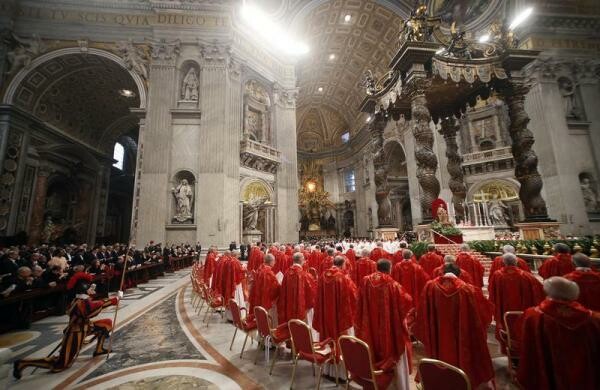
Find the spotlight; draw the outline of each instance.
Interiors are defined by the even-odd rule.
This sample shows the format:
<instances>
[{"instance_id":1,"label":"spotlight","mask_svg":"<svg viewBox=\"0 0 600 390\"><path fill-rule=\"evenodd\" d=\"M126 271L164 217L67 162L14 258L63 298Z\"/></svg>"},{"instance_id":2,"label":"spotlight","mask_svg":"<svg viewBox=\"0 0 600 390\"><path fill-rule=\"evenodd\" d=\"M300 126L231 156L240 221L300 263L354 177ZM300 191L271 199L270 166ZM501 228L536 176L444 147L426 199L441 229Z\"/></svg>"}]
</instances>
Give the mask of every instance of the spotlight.
<instances>
[{"instance_id":1,"label":"spotlight","mask_svg":"<svg viewBox=\"0 0 600 390\"><path fill-rule=\"evenodd\" d=\"M446 49L442 47L443 48L438 49L435 53L437 55L442 54Z\"/></svg>"},{"instance_id":2,"label":"spotlight","mask_svg":"<svg viewBox=\"0 0 600 390\"><path fill-rule=\"evenodd\" d=\"M317 91L318 89L318 92L323 92L323 87L318 87Z\"/></svg>"},{"instance_id":3,"label":"spotlight","mask_svg":"<svg viewBox=\"0 0 600 390\"><path fill-rule=\"evenodd\" d=\"M127 98L132 98L136 96L135 92L131 91L133 90L125 89L121 89L117 92L122 96L123 96Z\"/></svg>"},{"instance_id":4,"label":"spotlight","mask_svg":"<svg viewBox=\"0 0 600 390\"><path fill-rule=\"evenodd\" d=\"M350 14L346 14L344 17L344 21L347 23L350 22L351 18L351 15Z\"/></svg>"},{"instance_id":5,"label":"spotlight","mask_svg":"<svg viewBox=\"0 0 600 390\"><path fill-rule=\"evenodd\" d=\"M510 25L509 28L511 30L515 29L517 27L523 22L531 15L533 11L533 7L528 7L519 14L518 14Z\"/></svg>"},{"instance_id":6,"label":"spotlight","mask_svg":"<svg viewBox=\"0 0 600 390\"><path fill-rule=\"evenodd\" d=\"M366 123L369 123L371 121L372 117L370 116L368 116L366 120Z\"/></svg>"},{"instance_id":7,"label":"spotlight","mask_svg":"<svg viewBox=\"0 0 600 390\"><path fill-rule=\"evenodd\" d=\"M485 42L489 41L490 37L490 35L489 34L485 34L481 36L478 41L481 43L485 43Z\"/></svg>"},{"instance_id":8,"label":"spotlight","mask_svg":"<svg viewBox=\"0 0 600 390\"><path fill-rule=\"evenodd\" d=\"M329 56L329 60L331 61L335 59L336 57L337 56L333 53L332 52Z\"/></svg>"}]
</instances>

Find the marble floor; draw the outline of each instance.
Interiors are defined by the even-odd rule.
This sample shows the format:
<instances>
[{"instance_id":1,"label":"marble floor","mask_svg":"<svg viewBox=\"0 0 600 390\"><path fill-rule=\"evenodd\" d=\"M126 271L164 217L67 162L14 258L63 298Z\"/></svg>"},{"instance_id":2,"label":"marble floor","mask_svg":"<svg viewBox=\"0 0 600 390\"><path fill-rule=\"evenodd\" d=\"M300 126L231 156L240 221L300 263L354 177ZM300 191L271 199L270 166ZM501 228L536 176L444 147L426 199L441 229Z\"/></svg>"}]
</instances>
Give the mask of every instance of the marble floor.
<instances>
[{"instance_id":1,"label":"marble floor","mask_svg":"<svg viewBox=\"0 0 600 390\"><path fill-rule=\"evenodd\" d=\"M119 313L119 318L113 340L113 351L108 360L103 357L92 358L93 345L87 345L71 368L61 373L50 374L41 369L32 374L32 369L25 369L22 380L16 381L11 377L0 380L0 388L19 389L118 389L122 390L153 389L289 389L291 374L291 357L288 352L276 365L272 377L268 373L265 351L257 352L256 342L248 341L244 355L240 358L244 336L239 331L231 351L229 347L235 328L219 315L211 315L207 326L191 305L191 286L189 282L189 270L182 270L127 291ZM30 331L13 333L0 336L0 346L10 347L13 351L13 359L27 357L41 357L46 355L57 345L66 322L66 316L48 318L35 324ZM507 359L500 355L493 333L489 334L489 343L496 372L496 384L498 389L516 389L509 381L506 369ZM315 380L310 363L301 362L298 366L295 385L296 389L311 389L315 387ZM423 355L422 346L415 344L413 360L415 364ZM335 388L335 382L324 379L321 383L321 388ZM102 313L100 317L113 318L112 309ZM258 352L258 364L253 363ZM412 388L418 387L411 381Z\"/></svg>"}]
</instances>

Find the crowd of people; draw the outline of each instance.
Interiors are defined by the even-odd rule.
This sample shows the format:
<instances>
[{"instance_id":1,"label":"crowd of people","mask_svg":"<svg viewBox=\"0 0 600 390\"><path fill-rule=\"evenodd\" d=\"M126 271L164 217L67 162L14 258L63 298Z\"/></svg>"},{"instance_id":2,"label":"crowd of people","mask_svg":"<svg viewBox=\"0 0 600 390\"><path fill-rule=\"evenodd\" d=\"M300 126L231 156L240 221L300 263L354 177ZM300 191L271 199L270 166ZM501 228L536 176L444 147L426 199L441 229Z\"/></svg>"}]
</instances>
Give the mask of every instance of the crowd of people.
<instances>
[{"instance_id":1,"label":"crowd of people","mask_svg":"<svg viewBox=\"0 0 600 390\"><path fill-rule=\"evenodd\" d=\"M162 264L171 257L180 257L186 255L194 255L200 251L200 245L165 245L152 243L143 248L118 243L106 246L68 245L63 247L44 245L35 247L25 246L4 248L0 249L0 308L3 318L12 318L13 324L4 323L3 331L12 328L23 328L28 326L31 312L55 308L54 312L62 314L70 299L64 287L71 276L78 272L85 272L92 275L99 296L107 296L109 290L114 291L119 289L120 276L126 260L128 269L134 269L146 264ZM19 302L18 298L33 291L49 293L35 298L33 301ZM132 278L126 278L124 288L132 287L136 283ZM12 304L2 304L8 298L14 298Z\"/></svg>"},{"instance_id":2,"label":"crowd of people","mask_svg":"<svg viewBox=\"0 0 600 390\"><path fill-rule=\"evenodd\" d=\"M289 339L288 320L295 319L305 321L312 327L315 340L337 339L343 335L355 335L369 345L376 369L385 370L397 388L408 388L413 342L422 342L427 357L441 360L462 369L469 378L472 388L495 388L495 375L487 339L488 327L495 320L495 334L503 351L508 347L503 315L510 311L522 311L513 341L520 340L519 356L512 363L519 362L516 376L522 387L528 389L566 389L577 383L581 389L600 388L600 371L593 366L600 356L600 274L592 269L590 259L582 253L571 254L568 246L556 243L553 257L545 260L536 277L525 261L516 256L513 246L504 246L502 255L493 260L488 282L489 296L484 296L484 268L465 244L455 256L440 254L431 244L426 253L417 258L402 241L375 242L350 240L291 245L250 245L245 265L239 261L240 251L233 250L222 253L212 246L203 262L202 281L225 300L235 299L239 306L248 306L247 327L255 326L254 306L264 307L278 326L275 332L277 340Z\"/></svg>"}]
</instances>

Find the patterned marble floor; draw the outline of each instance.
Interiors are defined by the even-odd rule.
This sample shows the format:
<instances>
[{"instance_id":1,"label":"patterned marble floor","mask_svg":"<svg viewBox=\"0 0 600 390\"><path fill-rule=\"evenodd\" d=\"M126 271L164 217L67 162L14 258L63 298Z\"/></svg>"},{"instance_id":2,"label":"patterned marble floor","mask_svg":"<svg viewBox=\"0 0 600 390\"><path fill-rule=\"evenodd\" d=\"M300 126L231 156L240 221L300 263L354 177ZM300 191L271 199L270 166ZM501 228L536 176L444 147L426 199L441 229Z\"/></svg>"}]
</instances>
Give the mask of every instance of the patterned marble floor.
<instances>
[{"instance_id":1,"label":"patterned marble floor","mask_svg":"<svg viewBox=\"0 0 600 390\"><path fill-rule=\"evenodd\" d=\"M108 360L101 357L91 358L92 345L86 346L72 368L61 373L49 374L40 369L32 376L31 369L25 370L22 380L5 379L0 388L21 389L47 388L66 389L117 389L121 390L154 389L289 389L291 372L291 357L289 353L276 365L272 376L268 375L265 352L260 350L256 366L253 362L257 352L255 343L248 342L244 356L239 358L244 337L239 333L230 351L229 346L235 329L218 315L212 315L207 326L191 305L191 288L189 284L189 270L183 270L128 291L119 314L119 319L113 340L113 352ZM30 334L13 333L12 338L15 342L14 357L35 356L44 356L57 344L67 317L53 317L35 324ZM497 343L490 332L489 343L497 372L496 383L498 389L515 389L509 382L506 370L506 359L499 354ZM315 381L310 364L299 363L294 388L311 389L315 387ZM413 359L415 363L423 356L422 346L415 344ZM335 382L322 380L322 388L335 388ZM102 313L107 318L111 318L114 313ZM0 336L0 346L4 342Z\"/></svg>"}]
</instances>

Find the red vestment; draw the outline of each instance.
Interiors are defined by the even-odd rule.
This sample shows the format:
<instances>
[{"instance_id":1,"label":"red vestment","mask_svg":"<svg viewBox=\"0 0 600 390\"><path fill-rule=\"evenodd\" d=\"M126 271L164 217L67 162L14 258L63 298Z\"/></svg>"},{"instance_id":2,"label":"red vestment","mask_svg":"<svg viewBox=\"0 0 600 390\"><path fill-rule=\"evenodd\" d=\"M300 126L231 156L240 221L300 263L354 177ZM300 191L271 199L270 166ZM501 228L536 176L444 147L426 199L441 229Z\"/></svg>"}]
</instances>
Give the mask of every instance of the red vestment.
<instances>
[{"instance_id":1,"label":"red vestment","mask_svg":"<svg viewBox=\"0 0 600 390\"><path fill-rule=\"evenodd\" d=\"M576 270L563 276L564 277L578 284L580 291L577 301L586 308L595 311L600 311L600 273L590 270Z\"/></svg>"},{"instance_id":2,"label":"red vestment","mask_svg":"<svg viewBox=\"0 0 600 390\"><path fill-rule=\"evenodd\" d=\"M413 303L415 306L418 304L422 290L429 279L429 275L424 271L420 265L409 260L407 261L403 261L393 266L391 276L392 274L393 279L400 283L404 290L412 297Z\"/></svg>"},{"instance_id":3,"label":"red vestment","mask_svg":"<svg viewBox=\"0 0 600 390\"><path fill-rule=\"evenodd\" d=\"M493 275L496 271L500 269L504 266L504 262L502 256L497 256L492 262L489 275ZM523 270L531 273L531 271L526 261L521 258L517 257L517 267Z\"/></svg>"},{"instance_id":4,"label":"red vestment","mask_svg":"<svg viewBox=\"0 0 600 390\"><path fill-rule=\"evenodd\" d=\"M204 283L208 285L210 282L210 280L214 273L216 265L216 253L212 252L211 252L206 255L206 258L204 264L203 273L203 277Z\"/></svg>"},{"instance_id":5,"label":"red vestment","mask_svg":"<svg viewBox=\"0 0 600 390\"><path fill-rule=\"evenodd\" d=\"M250 272L258 269L264 262L264 255L260 248L256 246L252 246L250 250L249 257L248 255L247 270Z\"/></svg>"},{"instance_id":6,"label":"red vestment","mask_svg":"<svg viewBox=\"0 0 600 390\"><path fill-rule=\"evenodd\" d=\"M389 253L382 248L378 247L377 247L372 250L370 255L370 259L376 262L380 259L383 258L387 259L391 257Z\"/></svg>"},{"instance_id":7,"label":"red vestment","mask_svg":"<svg viewBox=\"0 0 600 390\"><path fill-rule=\"evenodd\" d=\"M367 257L362 257L357 260L356 265L353 276L353 280L358 287L361 283L364 277L376 272L376 263Z\"/></svg>"},{"instance_id":8,"label":"red vestment","mask_svg":"<svg viewBox=\"0 0 600 390\"><path fill-rule=\"evenodd\" d=\"M226 301L234 297L236 286L241 283L245 278L245 274L238 259L224 256L219 262L215 271L217 278L213 278L213 281L215 281L213 289L218 293L221 294Z\"/></svg>"},{"instance_id":9,"label":"red vestment","mask_svg":"<svg viewBox=\"0 0 600 390\"><path fill-rule=\"evenodd\" d=\"M398 362L404 353L408 352L408 363L410 368L411 344L405 322L405 318L412 307L412 300L399 284L388 274L377 272L362 279L358 297L358 307L356 321L356 335L370 346L375 364L378 368L385 367L390 368Z\"/></svg>"},{"instance_id":10,"label":"red vestment","mask_svg":"<svg viewBox=\"0 0 600 390\"><path fill-rule=\"evenodd\" d=\"M530 307L537 306L544 298L543 285L530 273L526 272L515 266L504 266L495 273L489 279L489 284L488 288L490 301L495 305L494 317L496 322L496 337L501 344L503 349L505 348L500 337L500 330L504 329L504 313L508 311L523 311ZM521 339L517 335L516 339Z\"/></svg>"},{"instance_id":11,"label":"red vestment","mask_svg":"<svg viewBox=\"0 0 600 390\"><path fill-rule=\"evenodd\" d=\"M287 323L291 319L295 319L306 320L306 312L310 309L314 307L314 302L316 294L316 283L312 276L298 265L294 264L288 270L284 276L281 287L277 307L279 324Z\"/></svg>"},{"instance_id":12,"label":"red vestment","mask_svg":"<svg viewBox=\"0 0 600 390\"><path fill-rule=\"evenodd\" d=\"M343 271L336 267L331 267L323 273L319 279L315 307L314 317L312 325L315 330L319 332L320 340L324 340L329 337L336 340L346 331L354 325L357 300L357 289L353 281Z\"/></svg>"},{"instance_id":13,"label":"red vestment","mask_svg":"<svg viewBox=\"0 0 600 390\"><path fill-rule=\"evenodd\" d=\"M463 270L468 272L472 278L475 286L482 288L483 284L484 268L480 261L473 258L470 253L464 252L458 252L456 259L456 264Z\"/></svg>"},{"instance_id":14,"label":"red vestment","mask_svg":"<svg viewBox=\"0 0 600 390\"><path fill-rule=\"evenodd\" d=\"M527 390L549 389L553 390L586 389L600 389L600 371L597 366L600 356L600 314L585 308L578 303L547 299L537 307L528 309L524 314L523 323L523 331L519 364L517 376L520 385Z\"/></svg>"},{"instance_id":15,"label":"red vestment","mask_svg":"<svg viewBox=\"0 0 600 390\"><path fill-rule=\"evenodd\" d=\"M550 258L546 259L538 271L539 275L546 279L547 279L553 276L562 276L574 271L575 268L572 262L572 258L571 254L564 254L560 253Z\"/></svg>"},{"instance_id":16,"label":"red vestment","mask_svg":"<svg viewBox=\"0 0 600 390\"><path fill-rule=\"evenodd\" d=\"M268 311L279 296L280 287L274 272L271 267L263 263L258 270L250 289L249 298L249 310L247 318L248 323L254 319L254 306L261 306Z\"/></svg>"},{"instance_id":17,"label":"red vestment","mask_svg":"<svg viewBox=\"0 0 600 390\"><path fill-rule=\"evenodd\" d=\"M345 255L350 262L354 265L354 264L356 261L356 256L355 252L353 248L351 248L347 250Z\"/></svg>"},{"instance_id":18,"label":"red vestment","mask_svg":"<svg viewBox=\"0 0 600 390\"><path fill-rule=\"evenodd\" d=\"M327 270L333 266L333 262L334 258L332 256L328 256L324 258L319 267L317 270L318 271L318 275L321 275Z\"/></svg>"},{"instance_id":19,"label":"red vestment","mask_svg":"<svg viewBox=\"0 0 600 390\"><path fill-rule=\"evenodd\" d=\"M276 260L273 269L274 274L278 274L280 272L283 274L285 274L292 264L292 257L287 255L281 251L277 251L275 255Z\"/></svg>"},{"instance_id":20,"label":"red vestment","mask_svg":"<svg viewBox=\"0 0 600 390\"><path fill-rule=\"evenodd\" d=\"M460 275L457 277L466 283L471 284L469 285L474 285L473 279L471 275L466 271L463 269L461 269ZM441 276L444 276L444 266L440 266L433 271L433 274L432 279L434 279Z\"/></svg>"},{"instance_id":21,"label":"red vestment","mask_svg":"<svg viewBox=\"0 0 600 390\"><path fill-rule=\"evenodd\" d=\"M431 277L433 277L433 271L444 264L443 257L434 252L428 252L420 256L419 263L426 273Z\"/></svg>"},{"instance_id":22,"label":"red vestment","mask_svg":"<svg viewBox=\"0 0 600 390\"><path fill-rule=\"evenodd\" d=\"M308 267L315 268L318 272L321 263L326 254L318 250L314 250L311 254L311 256L307 259Z\"/></svg>"},{"instance_id":23,"label":"red vestment","mask_svg":"<svg viewBox=\"0 0 600 390\"><path fill-rule=\"evenodd\" d=\"M487 328L492 319L493 305L483 295L480 289L454 277L441 276L427 283L422 294L420 303L417 307L417 314L414 334L425 346L427 357L438 359L458 367L465 371L470 380L473 389L494 378L494 371L487 343Z\"/></svg>"}]
</instances>

